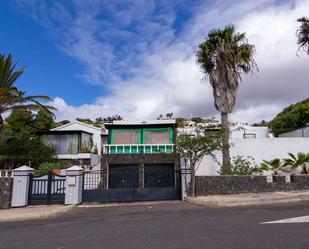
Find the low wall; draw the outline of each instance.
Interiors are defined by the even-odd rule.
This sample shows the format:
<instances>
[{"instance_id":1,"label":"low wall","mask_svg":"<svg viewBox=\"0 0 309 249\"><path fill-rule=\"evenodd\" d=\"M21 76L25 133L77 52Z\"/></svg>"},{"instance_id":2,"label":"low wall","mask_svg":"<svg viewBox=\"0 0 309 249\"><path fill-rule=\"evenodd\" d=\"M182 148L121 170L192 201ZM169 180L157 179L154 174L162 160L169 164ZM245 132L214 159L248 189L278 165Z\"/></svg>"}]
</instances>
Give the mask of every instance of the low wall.
<instances>
[{"instance_id":1,"label":"low wall","mask_svg":"<svg viewBox=\"0 0 309 249\"><path fill-rule=\"evenodd\" d=\"M282 191L305 190L309 190L309 175L295 175L290 177L290 182L286 182L286 176L273 176L273 182L267 182L267 176L196 176L196 195L212 195L229 194L252 193Z\"/></svg>"},{"instance_id":2,"label":"low wall","mask_svg":"<svg viewBox=\"0 0 309 249\"><path fill-rule=\"evenodd\" d=\"M10 207L11 198L12 192L12 186L13 178L4 178L0 177L0 209L6 209Z\"/></svg>"}]
</instances>

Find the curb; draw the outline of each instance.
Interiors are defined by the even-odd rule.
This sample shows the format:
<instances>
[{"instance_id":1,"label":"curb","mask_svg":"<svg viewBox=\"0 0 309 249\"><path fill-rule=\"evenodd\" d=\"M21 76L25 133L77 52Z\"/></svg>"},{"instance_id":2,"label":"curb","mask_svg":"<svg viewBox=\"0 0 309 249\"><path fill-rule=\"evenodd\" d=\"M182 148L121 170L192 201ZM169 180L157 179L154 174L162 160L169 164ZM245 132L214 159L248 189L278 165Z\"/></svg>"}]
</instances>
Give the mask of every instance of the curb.
<instances>
[{"instance_id":1,"label":"curb","mask_svg":"<svg viewBox=\"0 0 309 249\"><path fill-rule=\"evenodd\" d=\"M73 209L75 205L71 205L69 206L53 206L55 207L47 206L41 206L18 208L13 208L5 210L1 210L0 213L0 223L2 222L15 221L21 221L39 219L46 219L58 216L59 215L63 214Z\"/></svg>"},{"instance_id":2,"label":"curb","mask_svg":"<svg viewBox=\"0 0 309 249\"><path fill-rule=\"evenodd\" d=\"M287 197L282 197L260 198L252 198L238 199L230 200L222 198L217 200L210 197L211 198L196 198L188 197L184 200L190 204L201 205L208 207L227 207L248 206L254 206L271 204L290 203L305 201L309 201L309 195L298 195L300 196L291 197L285 196Z\"/></svg>"},{"instance_id":3,"label":"curb","mask_svg":"<svg viewBox=\"0 0 309 249\"><path fill-rule=\"evenodd\" d=\"M145 201L137 202L111 203L84 203L80 205L76 206L79 208L92 208L103 207L101 208L108 207L113 207L132 206L148 206L153 205L168 204L179 203L182 201L180 200L165 200L161 201Z\"/></svg>"}]
</instances>

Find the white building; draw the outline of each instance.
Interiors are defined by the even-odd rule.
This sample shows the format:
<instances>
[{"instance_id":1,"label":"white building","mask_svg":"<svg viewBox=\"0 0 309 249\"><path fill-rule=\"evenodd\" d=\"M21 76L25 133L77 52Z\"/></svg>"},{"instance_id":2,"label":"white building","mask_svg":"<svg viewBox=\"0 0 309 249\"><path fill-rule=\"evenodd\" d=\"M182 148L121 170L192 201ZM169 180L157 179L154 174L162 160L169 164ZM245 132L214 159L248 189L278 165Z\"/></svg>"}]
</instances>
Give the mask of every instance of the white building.
<instances>
[{"instance_id":1,"label":"white building","mask_svg":"<svg viewBox=\"0 0 309 249\"><path fill-rule=\"evenodd\" d=\"M69 123L55 128L41 134L41 138L48 143L52 144L56 149L57 153L56 157L64 162L64 164L70 165L77 164L81 165L90 166L100 165L100 158L102 154L102 149L103 143L107 143L107 138L108 132L103 128L97 127L77 121L74 121Z\"/></svg>"}]
</instances>

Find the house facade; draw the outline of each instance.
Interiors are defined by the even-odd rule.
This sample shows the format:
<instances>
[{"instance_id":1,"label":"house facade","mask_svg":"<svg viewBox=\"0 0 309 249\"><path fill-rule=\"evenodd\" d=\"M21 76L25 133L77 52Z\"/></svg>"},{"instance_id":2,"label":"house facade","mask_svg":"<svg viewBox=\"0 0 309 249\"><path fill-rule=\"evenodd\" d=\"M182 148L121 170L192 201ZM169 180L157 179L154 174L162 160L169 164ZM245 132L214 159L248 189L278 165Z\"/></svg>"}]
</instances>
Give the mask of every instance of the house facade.
<instances>
[{"instance_id":1,"label":"house facade","mask_svg":"<svg viewBox=\"0 0 309 249\"><path fill-rule=\"evenodd\" d=\"M85 179L86 189L83 197L87 201L96 201L109 202L107 201L153 200L180 199L180 185L179 166L178 159L173 155L176 126L175 120L157 120L153 121L134 122L126 121L115 121L111 124L104 125L108 131L108 144L103 144L101 167L100 172L91 172L85 175ZM98 177L100 177L100 183L98 183ZM95 181L95 185L91 184Z\"/></svg>"},{"instance_id":2,"label":"house facade","mask_svg":"<svg viewBox=\"0 0 309 249\"><path fill-rule=\"evenodd\" d=\"M73 121L73 122L63 125L46 132L41 132L41 139L47 143L50 144L56 148L56 156L60 161L63 166L82 165L86 167L84 168L99 167L100 165L100 161L102 153L102 145L107 139L107 130L77 121Z\"/></svg>"}]
</instances>

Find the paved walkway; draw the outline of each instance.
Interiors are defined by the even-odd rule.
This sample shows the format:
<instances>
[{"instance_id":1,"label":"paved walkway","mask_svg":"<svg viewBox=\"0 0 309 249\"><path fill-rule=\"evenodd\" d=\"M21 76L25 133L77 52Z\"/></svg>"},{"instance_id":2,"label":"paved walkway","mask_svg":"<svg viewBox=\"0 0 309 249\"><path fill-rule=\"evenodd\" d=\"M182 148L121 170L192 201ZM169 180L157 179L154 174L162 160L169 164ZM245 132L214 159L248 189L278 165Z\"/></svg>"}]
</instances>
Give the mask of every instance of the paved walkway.
<instances>
[{"instance_id":1,"label":"paved walkway","mask_svg":"<svg viewBox=\"0 0 309 249\"><path fill-rule=\"evenodd\" d=\"M64 213L72 209L75 206L55 205L46 205L42 206L30 206L18 208L14 208L2 210L0 210L0 222L11 221L23 220L34 219L43 219L53 217Z\"/></svg>"},{"instance_id":2,"label":"paved walkway","mask_svg":"<svg viewBox=\"0 0 309 249\"><path fill-rule=\"evenodd\" d=\"M238 206L261 205L268 204L285 203L289 203L303 201L309 201L309 191L290 191L288 192L279 192L257 193L252 193L229 195L217 195L201 196L193 198L189 197L186 198L186 201L193 204L204 205L210 207L229 207Z\"/></svg>"}]
</instances>

